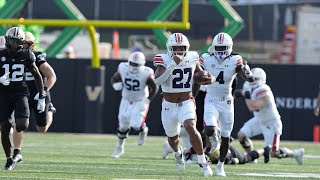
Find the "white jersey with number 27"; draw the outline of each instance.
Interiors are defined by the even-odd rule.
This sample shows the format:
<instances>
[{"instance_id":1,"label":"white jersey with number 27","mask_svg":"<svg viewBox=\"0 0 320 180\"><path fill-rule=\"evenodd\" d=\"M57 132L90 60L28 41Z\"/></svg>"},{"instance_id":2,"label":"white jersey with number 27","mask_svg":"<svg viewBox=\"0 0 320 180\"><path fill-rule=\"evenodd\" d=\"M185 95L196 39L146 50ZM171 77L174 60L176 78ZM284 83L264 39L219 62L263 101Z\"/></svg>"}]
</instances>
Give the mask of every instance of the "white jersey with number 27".
<instances>
[{"instance_id":1,"label":"white jersey with number 27","mask_svg":"<svg viewBox=\"0 0 320 180\"><path fill-rule=\"evenodd\" d=\"M167 93L192 92L193 77L196 66L199 61L199 56L197 52L193 51L189 51L186 56L173 70L171 74L167 80L162 84L161 85L162 91ZM174 61L168 54L157 54L153 60L154 66L158 66L160 65L166 68Z\"/></svg>"}]
</instances>

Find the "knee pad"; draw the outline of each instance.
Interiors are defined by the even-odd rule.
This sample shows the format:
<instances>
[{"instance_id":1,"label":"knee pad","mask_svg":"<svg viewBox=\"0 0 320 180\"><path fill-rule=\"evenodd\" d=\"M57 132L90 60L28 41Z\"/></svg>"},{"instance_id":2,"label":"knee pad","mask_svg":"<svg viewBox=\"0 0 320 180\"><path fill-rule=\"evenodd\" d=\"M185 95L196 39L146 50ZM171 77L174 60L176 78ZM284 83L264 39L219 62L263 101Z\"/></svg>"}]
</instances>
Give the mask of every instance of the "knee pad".
<instances>
[{"instance_id":1,"label":"knee pad","mask_svg":"<svg viewBox=\"0 0 320 180\"><path fill-rule=\"evenodd\" d=\"M247 137L245 135L245 137L239 140L241 145L242 145L243 148L252 148L252 144L253 144L251 140Z\"/></svg>"},{"instance_id":2,"label":"knee pad","mask_svg":"<svg viewBox=\"0 0 320 180\"><path fill-rule=\"evenodd\" d=\"M16 128L17 132L25 131L28 127L29 123L28 119L26 118L17 118L15 124L16 122Z\"/></svg>"},{"instance_id":3,"label":"knee pad","mask_svg":"<svg viewBox=\"0 0 320 180\"><path fill-rule=\"evenodd\" d=\"M119 139L124 139L128 137L129 131L131 129L124 130L120 129L122 130L118 129L117 130L117 135Z\"/></svg>"},{"instance_id":4,"label":"knee pad","mask_svg":"<svg viewBox=\"0 0 320 180\"><path fill-rule=\"evenodd\" d=\"M279 151L275 152L275 157L279 158L279 159L283 158L288 157L288 154L286 150L287 149L281 148Z\"/></svg>"}]
</instances>

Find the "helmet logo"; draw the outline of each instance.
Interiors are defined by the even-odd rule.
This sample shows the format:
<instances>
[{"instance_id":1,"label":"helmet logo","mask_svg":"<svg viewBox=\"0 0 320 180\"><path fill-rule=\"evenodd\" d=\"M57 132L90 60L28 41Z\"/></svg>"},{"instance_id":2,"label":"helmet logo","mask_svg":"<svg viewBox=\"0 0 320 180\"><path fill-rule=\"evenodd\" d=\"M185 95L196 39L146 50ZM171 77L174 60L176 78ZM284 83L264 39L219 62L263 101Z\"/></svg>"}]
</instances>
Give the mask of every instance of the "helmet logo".
<instances>
[{"instance_id":1,"label":"helmet logo","mask_svg":"<svg viewBox=\"0 0 320 180\"><path fill-rule=\"evenodd\" d=\"M178 44L181 44L183 40L182 39L182 35L179 33L175 33L175 39Z\"/></svg>"},{"instance_id":2,"label":"helmet logo","mask_svg":"<svg viewBox=\"0 0 320 180\"><path fill-rule=\"evenodd\" d=\"M224 36L224 34L223 33L219 34L219 37L217 39L217 43L219 44L223 44Z\"/></svg>"},{"instance_id":3,"label":"helmet logo","mask_svg":"<svg viewBox=\"0 0 320 180\"><path fill-rule=\"evenodd\" d=\"M135 53L133 59L133 60L137 61L139 54L140 53Z\"/></svg>"}]
</instances>

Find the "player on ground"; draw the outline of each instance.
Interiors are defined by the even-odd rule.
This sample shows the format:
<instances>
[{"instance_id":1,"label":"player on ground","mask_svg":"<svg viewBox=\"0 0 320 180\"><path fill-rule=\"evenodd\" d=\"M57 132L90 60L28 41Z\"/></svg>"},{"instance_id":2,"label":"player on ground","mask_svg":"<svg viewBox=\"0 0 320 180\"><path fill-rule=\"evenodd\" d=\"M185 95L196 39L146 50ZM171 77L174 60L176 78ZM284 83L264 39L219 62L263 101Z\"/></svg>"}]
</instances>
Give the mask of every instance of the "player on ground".
<instances>
[{"instance_id":1,"label":"player on ground","mask_svg":"<svg viewBox=\"0 0 320 180\"><path fill-rule=\"evenodd\" d=\"M166 45L168 50L167 54L160 54L156 55L153 61L156 68L155 79L156 83L161 86L163 93L163 98L161 116L162 122L165 132L168 137L168 141L175 154L176 164L179 171L185 171L185 162L182 148L179 144L179 136L181 125L183 125L190 137L190 142L197 154L199 164L203 172L204 176L212 176L212 171L205 158L203 150L203 145L200 134L196 129L196 117L194 97L199 89L201 83L202 85L211 84L215 78L209 74L207 77L202 79L197 85L193 83L195 73L202 69L199 64L199 58L198 53L189 50L190 45L187 37L180 33L173 33L168 39Z\"/></svg>"},{"instance_id":2,"label":"player on ground","mask_svg":"<svg viewBox=\"0 0 320 180\"><path fill-rule=\"evenodd\" d=\"M23 30L18 27L11 27L6 33L5 37L6 45L5 43L6 49L0 51L0 64L1 68L0 73L0 108L1 138L2 144L7 160L7 161L4 167L5 170L13 170L16 163L11 156L11 143L9 138L10 130L13 124L11 116L14 110L15 125L15 129L19 132L26 130L29 124L29 118L30 114L28 102L28 97L29 93L25 79L27 69L33 74L37 88L39 92L39 99L37 105L37 110L42 113L45 109L45 94L42 77L35 63L35 54L29 49L23 49L23 42L25 39L25 34Z\"/></svg>"},{"instance_id":3,"label":"player on ground","mask_svg":"<svg viewBox=\"0 0 320 180\"><path fill-rule=\"evenodd\" d=\"M111 157L118 158L124 153L125 140L128 136L131 127L134 130L139 132L138 145L143 145L147 136L148 132L148 128L145 122L149 107L149 104L156 94L158 90L158 86L154 83L154 71L150 67L144 66L145 62L146 62L144 54L140 52L135 52L130 55L128 62L123 62L119 64L118 69L111 79L111 83L113 87L116 91L122 90L122 97L119 109L118 120L119 118L119 126L117 130L118 141L115 149Z\"/></svg>"},{"instance_id":4,"label":"player on ground","mask_svg":"<svg viewBox=\"0 0 320 180\"><path fill-rule=\"evenodd\" d=\"M56 111L51 102L51 97L49 91L52 88L56 81L56 75L53 69L46 60L46 53L39 51L35 51L34 47L35 45L35 38L33 34L29 32L25 32L25 40L23 45L25 49L29 49L33 51L36 57L35 63L39 70L42 76L44 85L44 89L46 92L45 104L46 102L45 111L41 113L37 110L37 103L39 98L39 94L37 88L35 84L35 79L32 74L29 70L26 74L26 79L28 87L30 93L29 100L29 106L30 112L34 112L35 116L37 131L40 132L45 133L51 125L53 118L53 113ZM15 130L13 132L13 145L14 143L13 160L16 162L22 162L21 146L22 148L23 131L19 132Z\"/></svg>"},{"instance_id":5,"label":"player on ground","mask_svg":"<svg viewBox=\"0 0 320 180\"><path fill-rule=\"evenodd\" d=\"M297 163L301 165L303 161L304 150L303 148L297 149L293 151L287 148L279 148L280 141L280 137L282 133L282 124L280 115L277 109L272 91L270 87L266 83L266 74L264 70L260 68L253 68L252 70L254 81L255 82L249 83L246 82L243 86L243 90L237 91L237 97L244 96L246 104L249 110L253 112L254 116L253 118L247 121L238 133L238 138L240 143L247 153L252 150L253 145L250 139L251 137L262 134L264 137L265 146L269 146L273 149L271 153L272 157L284 158L289 157L293 157L296 159ZM265 163L269 162L269 158L265 158ZM266 152L267 154L270 152Z\"/></svg>"},{"instance_id":6,"label":"player on ground","mask_svg":"<svg viewBox=\"0 0 320 180\"><path fill-rule=\"evenodd\" d=\"M234 120L234 103L232 93L232 83L236 76L238 74L248 81L253 81L252 74L248 65L243 63L242 56L232 53L233 42L231 37L226 33L219 33L214 37L211 48L209 48L211 52L203 54L200 60L202 67L211 74L216 77L216 82L215 82L207 87L207 94L205 99L204 114L204 120L206 125L205 130L212 147L211 152L219 145L218 132L217 128L219 123L221 137L220 154L219 161L216 167L216 176L226 176L223 164L229 148L230 135L233 128Z\"/></svg>"}]
</instances>

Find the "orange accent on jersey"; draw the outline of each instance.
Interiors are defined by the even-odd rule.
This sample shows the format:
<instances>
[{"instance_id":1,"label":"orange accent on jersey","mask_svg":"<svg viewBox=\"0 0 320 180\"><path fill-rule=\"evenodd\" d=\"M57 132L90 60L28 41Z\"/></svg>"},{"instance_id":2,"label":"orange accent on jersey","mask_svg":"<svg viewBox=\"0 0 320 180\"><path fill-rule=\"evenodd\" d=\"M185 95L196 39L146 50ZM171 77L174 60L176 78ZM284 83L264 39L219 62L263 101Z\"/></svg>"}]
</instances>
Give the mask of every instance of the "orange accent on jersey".
<instances>
[{"instance_id":1,"label":"orange accent on jersey","mask_svg":"<svg viewBox=\"0 0 320 180\"><path fill-rule=\"evenodd\" d=\"M158 57L155 57L153 60L153 62L163 62L163 59Z\"/></svg>"},{"instance_id":2,"label":"orange accent on jersey","mask_svg":"<svg viewBox=\"0 0 320 180\"><path fill-rule=\"evenodd\" d=\"M202 63L204 63L204 59L203 58L199 58L199 61Z\"/></svg>"},{"instance_id":3,"label":"orange accent on jersey","mask_svg":"<svg viewBox=\"0 0 320 180\"><path fill-rule=\"evenodd\" d=\"M269 90L263 90L259 92L256 94L256 97L261 94L267 92Z\"/></svg>"},{"instance_id":4,"label":"orange accent on jersey","mask_svg":"<svg viewBox=\"0 0 320 180\"><path fill-rule=\"evenodd\" d=\"M238 65L243 64L243 60L241 59L239 60L238 60L236 64Z\"/></svg>"}]
</instances>

